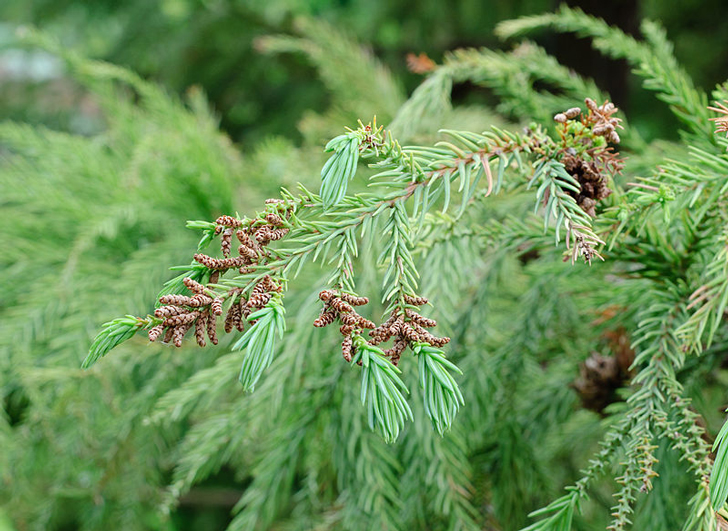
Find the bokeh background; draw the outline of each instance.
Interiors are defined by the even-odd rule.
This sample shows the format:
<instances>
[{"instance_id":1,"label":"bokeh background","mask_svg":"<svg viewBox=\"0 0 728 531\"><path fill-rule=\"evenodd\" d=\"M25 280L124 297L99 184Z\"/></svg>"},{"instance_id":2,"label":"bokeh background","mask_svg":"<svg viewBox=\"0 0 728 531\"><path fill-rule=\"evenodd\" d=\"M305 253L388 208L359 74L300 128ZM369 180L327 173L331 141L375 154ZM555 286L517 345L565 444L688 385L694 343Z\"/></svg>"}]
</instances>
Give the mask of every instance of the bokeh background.
<instances>
[{"instance_id":1,"label":"bokeh background","mask_svg":"<svg viewBox=\"0 0 728 531\"><path fill-rule=\"evenodd\" d=\"M89 373L78 368L100 323L118 315L146 312L159 286L170 277L167 266L187 263L197 236L184 230L185 219L213 219L220 214L251 209L282 186L301 181L315 187L324 156L320 147L345 126L376 113L385 124L423 78L407 70L407 53L424 53L438 62L446 51L460 47L510 48L492 34L499 21L556 9L554 1L398 0L124 0L1 0L0 5L0 227L0 398L3 404L0 443L0 531L35 529L226 529L231 510L252 479L244 471L258 465L253 458L212 470L202 488L188 490L167 520L160 512L176 461L188 448L178 446L196 419L161 429L147 422L158 398L216 359L227 345L207 351L142 348L142 341L123 347ZM635 34L643 17L661 21L675 46L675 55L698 85L708 91L728 74L728 7L722 0L664 1L569 2ZM603 58L576 36L548 34L533 39L572 69L592 79L618 103L643 138L677 139L676 123L665 106L646 93L624 63ZM482 87L464 83L453 88L454 104L496 106L498 97ZM505 524L520 525L537 500L508 500L515 516ZM365 66L358 77L345 67L353 56ZM107 81L121 80L134 90L118 92ZM81 58L101 60L125 68L119 71ZM359 44L370 52L359 57Z\"/></svg>"},{"instance_id":2,"label":"bokeh background","mask_svg":"<svg viewBox=\"0 0 728 531\"><path fill-rule=\"evenodd\" d=\"M32 25L44 29L65 45L85 55L122 65L180 95L193 86L201 87L221 121L221 128L243 146L276 134L300 141L296 125L307 111L321 112L328 107L330 95L312 63L301 56L262 54L256 40L265 35L296 32L296 17L309 17L326 21L339 31L367 45L409 92L422 80L406 70L406 53L426 53L437 62L445 51L461 47L505 47L492 33L498 21L554 10L560 3L546 0L500 1L460 0L447 3L437 0L379 2L360 0L273 0L264 2L223 0L87 1L5 0L0 7L0 43L3 47L0 118L48 124L61 129L88 131L95 127L92 118L84 119L84 99L53 62L43 55L23 53L12 46L18 25ZM708 89L723 81L728 63L728 19L725 4L719 0L667 1L648 0L586 1L568 3L636 35L643 17L661 21L675 47L675 55L699 86ZM659 129L668 123L668 111L637 91L639 81L630 78L627 64L605 59L577 37L551 34L535 39L564 64L595 80L646 130ZM471 86L456 87L455 99L488 101L488 94Z\"/></svg>"}]
</instances>

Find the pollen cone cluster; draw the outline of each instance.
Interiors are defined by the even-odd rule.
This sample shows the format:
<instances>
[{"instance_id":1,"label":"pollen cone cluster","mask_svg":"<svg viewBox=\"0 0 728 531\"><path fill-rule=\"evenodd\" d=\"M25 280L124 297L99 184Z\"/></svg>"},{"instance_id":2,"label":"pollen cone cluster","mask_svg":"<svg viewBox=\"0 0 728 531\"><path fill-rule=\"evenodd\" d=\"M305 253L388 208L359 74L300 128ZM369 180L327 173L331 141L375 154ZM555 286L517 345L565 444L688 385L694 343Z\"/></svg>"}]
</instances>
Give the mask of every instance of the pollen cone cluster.
<instances>
[{"instance_id":1,"label":"pollen cone cluster","mask_svg":"<svg viewBox=\"0 0 728 531\"><path fill-rule=\"evenodd\" d=\"M229 215L220 216L216 221L215 235L220 235L222 259L218 259L201 253L194 254L194 260L211 270L224 272L230 269L238 268L240 273L249 272L248 266L257 265L262 257L266 255L265 247L272 241L280 240L289 232L282 217L275 213L267 213L265 218L246 225L240 220ZM231 257L233 233L239 242L238 251L238 256Z\"/></svg>"},{"instance_id":2,"label":"pollen cone cluster","mask_svg":"<svg viewBox=\"0 0 728 531\"><path fill-rule=\"evenodd\" d=\"M324 302L324 306L319 317L312 323L317 327L325 327L338 319L341 324L339 331L344 337L342 344L342 354L346 361L350 362L354 353L352 335L361 333L362 329L371 329L375 327L374 323L359 315L354 308L368 303L369 299L365 297L360 297L342 292L340 293L334 290L325 290L319 293L319 299Z\"/></svg>"},{"instance_id":3,"label":"pollen cone cluster","mask_svg":"<svg viewBox=\"0 0 728 531\"><path fill-rule=\"evenodd\" d=\"M396 307L392 312L387 320L369 333L371 339L368 344L377 345L394 338L393 346L383 351L387 355L395 366L398 365L402 352L413 343L424 342L436 347L442 347L451 340L447 337L436 337L425 329L437 326L436 320L424 317L417 310L407 307L402 315ZM427 298L405 295L404 300L407 305L414 307L422 306L428 302Z\"/></svg>"},{"instance_id":4,"label":"pollen cone cluster","mask_svg":"<svg viewBox=\"0 0 728 531\"><path fill-rule=\"evenodd\" d=\"M163 341L167 343L171 342L177 347L181 347L183 338L188 331L194 327L196 340L200 346L205 346L205 331L210 341L214 344L218 343L214 322L216 315L210 311L214 306L216 299L210 296L203 285L190 278L184 278L184 284L193 294L192 296L178 295L163 295L159 300L163 305L155 310L154 314L158 318L163 319L162 323L150 329L148 335L150 341L155 341L164 333Z\"/></svg>"},{"instance_id":5,"label":"pollen cone cluster","mask_svg":"<svg viewBox=\"0 0 728 531\"><path fill-rule=\"evenodd\" d=\"M266 274L253 288L246 299L241 288L233 288L220 296L216 296L214 291L190 278L184 278L184 285L192 292L191 296L174 294L162 296L159 300L163 306L155 310L155 317L163 321L149 330L148 335L151 342L163 337L163 342L170 342L179 348L186 333L194 327L196 341L201 346L205 346L207 337L213 344L217 344L217 318L223 314L223 305L228 299L232 300L225 317L224 326L226 334L234 330L243 331L248 316L266 305L275 292L282 292L282 287ZM285 236L289 231L281 214L269 212L263 216L246 222L226 214L217 218L214 234L220 236L221 252L224 258L216 258L200 253L194 255L195 260L210 270L210 284L216 284L220 275L230 269L237 268L243 273L250 271L249 266L259 265L261 258L267 256L266 245ZM240 243L237 257L231 256L233 234Z\"/></svg>"},{"instance_id":6,"label":"pollen cone cluster","mask_svg":"<svg viewBox=\"0 0 728 531\"><path fill-rule=\"evenodd\" d=\"M393 338L393 343L391 347L382 351L394 365L398 365L402 352L412 343L423 342L438 347L445 346L451 339L436 337L425 329L436 326L436 321L422 316L415 308L428 303L426 298L413 296L405 296L404 300L407 306L402 314L396 307L385 322L375 327L374 323L358 314L353 307L367 304L369 299L331 290L323 290L318 296L325 304L320 314L313 324L317 327L325 327L338 320L341 324L340 331L344 338L342 345L342 354L347 361L351 361L355 353L352 336L362 333L363 329L369 329L371 339L367 342L372 345L378 345Z\"/></svg>"}]
</instances>

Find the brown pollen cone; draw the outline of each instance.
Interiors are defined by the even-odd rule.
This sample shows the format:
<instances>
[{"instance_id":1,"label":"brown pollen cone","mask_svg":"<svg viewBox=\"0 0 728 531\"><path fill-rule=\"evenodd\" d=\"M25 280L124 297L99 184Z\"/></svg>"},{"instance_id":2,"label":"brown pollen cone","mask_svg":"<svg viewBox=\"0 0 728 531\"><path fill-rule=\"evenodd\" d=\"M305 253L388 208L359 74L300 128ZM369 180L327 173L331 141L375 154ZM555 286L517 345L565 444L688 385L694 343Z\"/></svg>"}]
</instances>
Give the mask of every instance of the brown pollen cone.
<instances>
[{"instance_id":1,"label":"brown pollen cone","mask_svg":"<svg viewBox=\"0 0 728 531\"><path fill-rule=\"evenodd\" d=\"M351 361L355 351L353 344L353 334L359 334L362 329L371 329L375 327L374 323L360 315L354 310L354 306L361 306L369 302L368 298L345 293L340 293L336 290L328 289L319 292L319 298L324 304L320 314L313 322L314 327L324 327L333 323L338 319L341 324L339 330L344 338L342 344L342 354L346 361Z\"/></svg>"},{"instance_id":2,"label":"brown pollen cone","mask_svg":"<svg viewBox=\"0 0 728 531\"><path fill-rule=\"evenodd\" d=\"M630 367L634 360L635 353L631 348L629 339L624 329L609 331L602 336L607 340L611 355L605 355L595 352L579 366L579 377L571 384L578 394L584 407L603 415L603 410L610 404L619 400L617 390L627 384L633 375Z\"/></svg>"},{"instance_id":3,"label":"brown pollen cone","mask_svg":"<svg viewBox=\"0 0 728 531\"><path fill-rule=\"evenodd\" d=\"M587 161L572 155L566 154L561 161L564 165L567 172L577 180L580 186L580 191L577 193L571 190L567 190L567 193L575 199L580 208L592 217L596 216L595 206L597 202L609 196L613 192L608 186L607 177L601 172L596 162L592 161Z\"/></svg>"},{"instance_id":4,"label":"brown pollen cone","mask_svg":"<svg viewBox=\"0 0 728 531\"><path fill-rule=\"evenodd\" d=\"M414 309L406 306L404 315L399 313L399 309L393 309L387 320L369 332L370 339L368 343L372 345L379 345L394 337L393 346L382 351L396 367L405 348L415 343L423 342L436 347L442 347L451 340L447 337L438 338L425 329L431 328L437 325L435 320L422 316ZM428 303L427 298L411 295L404 295L404 302L410 306L420 306Z\"/></svg>"}]
</instances>

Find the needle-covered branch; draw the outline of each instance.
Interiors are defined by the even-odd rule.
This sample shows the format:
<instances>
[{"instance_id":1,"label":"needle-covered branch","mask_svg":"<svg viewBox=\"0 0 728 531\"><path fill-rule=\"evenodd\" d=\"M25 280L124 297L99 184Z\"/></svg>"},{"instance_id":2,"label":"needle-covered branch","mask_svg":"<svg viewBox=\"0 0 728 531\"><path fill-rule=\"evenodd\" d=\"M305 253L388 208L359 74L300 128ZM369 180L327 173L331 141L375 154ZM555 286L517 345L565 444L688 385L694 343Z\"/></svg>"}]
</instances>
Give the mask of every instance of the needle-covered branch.
<instances>
[{"instance_id":1,"label":"needle-covered branch","mask_svg":"<svg viewBox=\"0 0 728 531\"><path fill-rule=\"evenodd\" d=\"M320 328L338 321L344 359L362 364L365 391L362 395L371 428L377 427L387 440L395 440L410 413L395 369L408 347L419 359L426 411L440 434L448 430L464 399L450 371L461 372L440 350L451 339L434 335L429 331L437 322L420 314L420 307L429 301L418 294L419 271L413 255L415 230L433 209L445 214L456 197L459 201L455 219L460 219L477 194L478 202L503 190L506 173L514 166L521 170L511 188L537 186L537 209L544 204L544 231L555 217L557 244L563 227L574 262L578 255L589 263L601 241L590 228L597 201L609 196L609 176L620 169L620 162L607 142L618 143L616 108L608 102L600 106L586 98L587 112L574 108L556 116L558 138L554 139L536 125L519 134L498 130L482 133L443 130L447 139L432 146L402 146L387 129L364 123L331 141L325 149L334 153L323 168L320 196L302 188L297 196L283 189L280 199L268 199L264 210L251 217L221 216L214 222L195 221L188 225L203 232L191 265L178 268L184 272L163 287L155 313L145 320L126 318L105 329L93 346L85 367L137 332L145 329L151 342L160 338L179 347L185 335L193 329L197 344L218 343L218 317L224 316L224 332L245 332L233 345L233 350L246 350L239 379L245 390L252 390L275 356L275 338L283 335L285 328L282 294L306 262L319 260L331 269L330 286L318 296L324 305L314 325ZM383 244L377 263L384 269L381 296L386 305L384 320L379 326L353 309L369 301L355 292L355 264L364 236L373 232L382 219ZM360 159L369 159L377 173L370 178L374 192L346 195ZM523 158L533 158L533 174L523 179ZM220 257L203 252L214 242L219 241ZM392 340L391 348L378 346Z\"/></svg>"}]
</instances>

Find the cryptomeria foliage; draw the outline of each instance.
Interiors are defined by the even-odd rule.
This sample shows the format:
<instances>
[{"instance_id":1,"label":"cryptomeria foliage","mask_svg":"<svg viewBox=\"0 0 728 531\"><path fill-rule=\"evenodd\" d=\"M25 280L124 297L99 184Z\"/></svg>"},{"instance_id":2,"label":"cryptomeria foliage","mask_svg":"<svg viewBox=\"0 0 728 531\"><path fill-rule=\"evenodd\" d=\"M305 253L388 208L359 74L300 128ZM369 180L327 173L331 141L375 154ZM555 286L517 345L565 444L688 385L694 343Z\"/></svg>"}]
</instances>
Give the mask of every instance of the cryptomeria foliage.
<instances>
[{"instance_id":1,"label":"cryptomeria foliage","mask_svg":"<svg viewBox=\"0 0 728 531\"><path fill-rule=\"evenodd\" d=\"M386 124L358 122L328 143L295 148L275 140L242 158L220 134L198 93L185 105L125 70L60 52L72 73L95 93L107 116L108 129L96 138L82 138L7 123L0 128L4 159L0 171L12 241L6 258L2 384L6 412L1 421L3 502L21 527L164 528L167 514L198 500L207 487L227 482L238 494L227 529L627 529L714 529L721 522L728 484L726 429L716 439L715 465L711 460L711 437L720 423L728 288L726 232L728 85L717 86L710 102L672 58L670 43L655 23L645 23L640 41L578 11L562 8L558 13L507 22L498 31L505 39L544 27L588 36L607 55L625 59L682 121L681 142L643 141L596 86L564 68L531 42L520 43L510 52L460 49L438 65L421 59L414 67L428 77ZM369 109L380 91L405 99L377 62L348 42L343 56L327 62L330 33L323 26L300 40L271 36L267 49L308 53L347 109ZM451 85L466 81L486 86L501 98L498 110L450 105ZM202 238L196 248L178 228L185 217ZM364 73L370 86L347 91L347 77ZM140 313L109 320L91 343L88 335L106 315ZM83 344L91 345L82 370L73 369ZM175 264L175 275L164 284L164 264ZM320 131L331 130L330 117L321 117Z\"/></svg>"}]
</instances>

